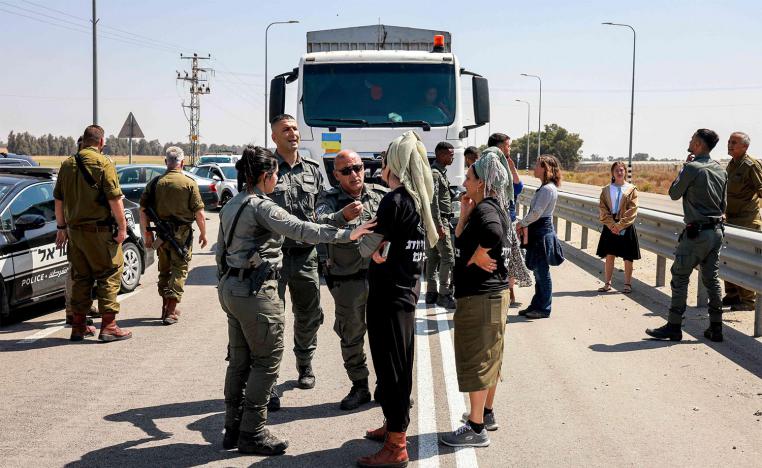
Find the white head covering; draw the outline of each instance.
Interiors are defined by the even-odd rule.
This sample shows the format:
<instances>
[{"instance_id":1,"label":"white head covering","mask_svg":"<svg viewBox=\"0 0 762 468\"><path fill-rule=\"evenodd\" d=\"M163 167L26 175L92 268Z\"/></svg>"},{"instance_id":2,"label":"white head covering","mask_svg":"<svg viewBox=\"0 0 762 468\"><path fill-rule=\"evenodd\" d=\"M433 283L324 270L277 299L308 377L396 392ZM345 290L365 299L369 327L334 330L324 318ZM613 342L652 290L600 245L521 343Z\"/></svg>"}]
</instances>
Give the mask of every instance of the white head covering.
<instances>
[{"instance_id":1,"label":"white head covering","mask_svg":"<svg viewBox=\"0 0 762 468\"><path fill-rule=\"evenodd\" d=\"M438 234L431 213L431 202L433 195L433 181L430 166L428 161L426 149L418 135L411 130L394 139L387 150L386 163L394 175L398 177L404 187L414 200L418 211L421 216L429 247L433 247L438 242Z\"/></svg>"}]
</instances>

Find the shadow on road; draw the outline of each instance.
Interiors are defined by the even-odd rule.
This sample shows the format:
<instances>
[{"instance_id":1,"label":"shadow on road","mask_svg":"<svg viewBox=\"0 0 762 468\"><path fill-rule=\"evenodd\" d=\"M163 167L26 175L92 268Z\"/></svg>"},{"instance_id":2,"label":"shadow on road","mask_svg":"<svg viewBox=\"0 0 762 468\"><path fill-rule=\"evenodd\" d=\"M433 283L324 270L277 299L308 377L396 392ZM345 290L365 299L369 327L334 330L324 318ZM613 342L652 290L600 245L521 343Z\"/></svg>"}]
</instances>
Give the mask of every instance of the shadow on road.
<instances>
[{"instance_id":1,"label":"shadow on road","mask_svg":"<svg viewBox=\"0 0 762 468\"><path fill-rule=\"evenodd\" d=\"M205 265L203 266L196 266L190 270L186 281L186 285L216 285L218 281L216 277L217 271L217 265Z\"/></svg>"},{"instance_id":2,"label":"shadow on road","mask_svg":"<svg viewBox=\"0 0 762 468\"><path fill-rule=\"evenodd\" d=\"M605 344L595 344L588 347L593 351L600 352L626 352L661 348L678 345L696 344L701 343L697 340L688 341L684 340L678 342L650 339L641 339L643 340L615 344L611 345Z\"/></svg>"},{"instance_id":3,"label":"shadow on road","mask_svg":"<svg viewBox=\"0 0 762 468\"><path fill-rule=\"evenodd\" d=\"M684 332L696 337L702 338L694 343L704 343L726 358L755 375L762 378L762 343L754 338L727 326L723 328L725 341L721 343L713 343L703 340L703 331L708 326L708 319L703 320L685 319L683 328ZM633 278L633 293L627 296L652 312L645 315L662 317L666 320L671 297L648 284ZM599 277L602 264L600 259L565 242L564 251L570 260L577 266L594 276ZM644 348L625 349L633 343L623 343L620 349L614 349L619 352L634 351ZM644 336L644 330L632 330L634 336ZM653 326L660 326L663 322L655 322ZM592 345L610 347L619 345ZM594 351L601 351L605 349L595 349L591 346ZM688 307L689 311L696 309ZM691 315L688 311L686 318Z\"/></svg>"}]
</instances>

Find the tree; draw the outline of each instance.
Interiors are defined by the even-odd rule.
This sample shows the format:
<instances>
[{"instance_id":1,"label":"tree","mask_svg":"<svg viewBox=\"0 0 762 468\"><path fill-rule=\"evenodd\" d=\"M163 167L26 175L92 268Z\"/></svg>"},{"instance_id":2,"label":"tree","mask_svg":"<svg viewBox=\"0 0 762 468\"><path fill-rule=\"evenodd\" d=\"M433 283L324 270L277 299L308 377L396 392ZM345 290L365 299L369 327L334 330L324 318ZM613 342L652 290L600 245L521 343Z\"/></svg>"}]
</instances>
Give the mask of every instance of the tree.
<instances>
[{"instance_id":1,"label":"tree","mask_svg":"<svg viewBox=\"0 0 762 468\"><path fill-rule=\"evenodd\" d=\"M649 154L647 153L637 153L632 156L632 160L635 161L648 161L649 159Z\"/></svg>"},{"instance_id":2,"label":"tree","mask_svg":"<svg viewBox=\"0 0 762 468\"><path fill-rule=\"evenodd\" d=\"M541 138L541 148L542 154L548 154L556 156L564 169L570 170L574 169L582 157L582 152L580 151L583 141L578 134L570 132L557 124L545 125ZM527 136L529 139L529 163L530 167L534 164L537 158L537 132L533 132L511 141L511 147L517 152L523 152L527 151ZM521 168L525 167L526 159L520 162Z\"/></svg>"},{"instance_id":3,"label":"tree","mask_svg":"<svg viewBox=\"0 0 762 468\"><path fill-rule=\"evenodd\" d=\"M596 154L591 154L590 159L589 157L590 161L600 162L605 160L604 159L603 157Z\"/></svg>"}]
</instances>

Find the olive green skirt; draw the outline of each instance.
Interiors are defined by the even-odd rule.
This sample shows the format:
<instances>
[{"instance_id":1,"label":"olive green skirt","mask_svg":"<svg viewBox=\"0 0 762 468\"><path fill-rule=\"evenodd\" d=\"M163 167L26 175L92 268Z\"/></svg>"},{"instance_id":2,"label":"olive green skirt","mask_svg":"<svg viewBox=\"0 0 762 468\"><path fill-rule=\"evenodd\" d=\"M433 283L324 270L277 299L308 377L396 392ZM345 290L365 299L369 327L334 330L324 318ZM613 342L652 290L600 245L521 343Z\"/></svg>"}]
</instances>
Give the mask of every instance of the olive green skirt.
<instances>
[{"instance_id":1,"label":"olive green skirt","mask_svg":"<svg viewBox=\"0 0 762 468\"><path fill-rule=\"evenodd\" d=\"M454 319L454 349L459 388L460 392L472 392L490 388L498 384L503 356L505 323L509 302L509 291L506 289L500 292L457 298Z\"/></svg>"}]
</instances>

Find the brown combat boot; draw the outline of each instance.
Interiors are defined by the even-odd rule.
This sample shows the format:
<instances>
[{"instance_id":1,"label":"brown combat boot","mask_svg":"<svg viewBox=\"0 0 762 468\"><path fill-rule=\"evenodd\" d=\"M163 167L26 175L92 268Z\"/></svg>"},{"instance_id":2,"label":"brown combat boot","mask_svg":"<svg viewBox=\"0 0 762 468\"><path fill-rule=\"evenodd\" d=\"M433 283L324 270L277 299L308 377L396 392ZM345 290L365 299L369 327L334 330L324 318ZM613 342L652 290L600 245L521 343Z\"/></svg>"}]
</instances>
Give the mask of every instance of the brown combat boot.
<instances>
[{"instance_id":1,"label":"brown combat boot","mask_svg":"<svg viewBox=\"0 0 762 468\"><path fill-rule=\"evenodd\" d=\"M87 319L86 315L74 314L71 317L71 321L72 329L70 337L70 341L83 341L85 337L94 336L96 331L95 327L91 326L87 324Z\"/></svg>"},{"instance_id":2,"label":"brown combat boot","mask_svg":"<svg viewBox=\"0 0 762 468\"><path fill-rule=\"evenodd\" d=\"M387 434L386 424L385 422L382 426L376 429L366 431L365 438L371 440L379 442L384 442Z\"/></svg>"},{"instance_id":3,"label":"brown combat boot","mask_svg":"<svg viewBox=\"0 0 762 468\"><path fill-rule=\"evenodd\" d=\"M104 342L108 342L124 340L128 339L132 337L132 332L130 331L120 329L117 325L114 313L104 313L102 315L101 330L98 339Z\"/></svg>"},{"instance_id":4,"label":"brown combat boot","mask_svg":"<svg viewBox=\"0 0 762 468\"><path fill-rule=\"evenodd\" d=\"M162 298L162 302L161 317L162 321L166 316L166 310L167 302L167 298L163 297Z\"/></svg>"},{"instance_id":5,"label":"brown combat boot","mask_svg":"<svg viewBox=\"0 0 762 468\"><path fill-rule=\"evenodd\" d=\"M177 323L179 319L176 308L178 302L176 298L166 298L166 305L165 314L163 320L163 325L171 325Z\"/></svg>"},{"instance_id":6,"label":"brown combat boot","mask_svg":"<svg viewBox=\"0 0 762 468\"><path fill-rule=\"evenodd\" d=\"M362 457L357 460L358 467L378 467L401 468L407 467L409 459L406 444L406 432L387 432L386 440L380 451L370 456Z\"/></svg>"}]
</instances>

